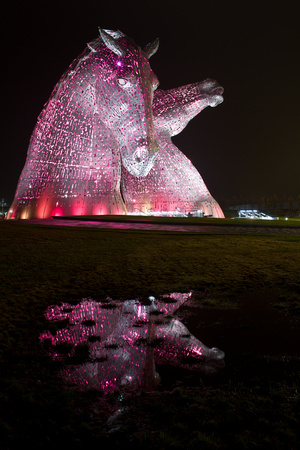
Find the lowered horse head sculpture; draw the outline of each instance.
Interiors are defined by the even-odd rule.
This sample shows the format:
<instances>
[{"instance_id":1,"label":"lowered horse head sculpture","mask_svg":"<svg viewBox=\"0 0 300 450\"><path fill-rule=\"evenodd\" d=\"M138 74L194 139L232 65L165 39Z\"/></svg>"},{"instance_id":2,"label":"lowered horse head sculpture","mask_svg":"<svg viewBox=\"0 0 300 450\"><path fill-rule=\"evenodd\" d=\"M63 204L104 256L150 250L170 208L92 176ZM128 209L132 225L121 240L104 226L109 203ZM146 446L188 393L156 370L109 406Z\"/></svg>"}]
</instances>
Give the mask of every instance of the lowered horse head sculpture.
<instances>
[{"instance_id":1,"label":"lowered horse head sculpture","mask_svg":"<svg viewBox=\"0 0 300 450\"><path fill-rule=\"evenodd\" d=\"M104 59L101 76L97 79L96 88L96 102L99 108L99 114L101 119L114 135L119 144L123 166L135 177L146 176L153 166L158 150L158 146L155 139L152 108L153 94L159 83L151 68L148 60L156 51L159 44L158 39L143 50L119 32L100 30L100 36L106 47L100 56Z\"/></svg>"}]
</instances>

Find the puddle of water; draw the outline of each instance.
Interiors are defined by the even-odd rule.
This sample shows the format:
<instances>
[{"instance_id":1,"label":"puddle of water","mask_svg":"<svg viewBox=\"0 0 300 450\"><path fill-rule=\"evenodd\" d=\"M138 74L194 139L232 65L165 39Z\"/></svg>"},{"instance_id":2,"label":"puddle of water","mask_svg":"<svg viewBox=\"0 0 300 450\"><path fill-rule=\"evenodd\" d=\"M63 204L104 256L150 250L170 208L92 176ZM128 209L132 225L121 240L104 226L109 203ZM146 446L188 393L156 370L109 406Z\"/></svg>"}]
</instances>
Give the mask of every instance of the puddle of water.
<instances>
[{"instance_id":1,"label":"puddle of water","mask_svg":"<svg viewBox=\"0 0 300 450\"><path fill-rule=\"evenodd\" d=\"M191 297L191 293L174 293L155 299L150 296L147 305L138 300L129 300L124 302L109 300L101 303L86 298L76 306L65 303L59 306L50 306L44 315L51 322L57 325L56 333L45 331L40 337L41 342L50 344L50 355L55 360L64 361L63 377L71 383L83 388L97 388L107 393L119 388L153 390L159 383L160 377L156 370L156 363L161 366L170 365L205 373L215 373L224 366L224 352L216 348L209 348L194 336L189 331L181 321L173 317L174 312ZM78 362L80 354L85 361Z\"/></svg>"}]
</instances>

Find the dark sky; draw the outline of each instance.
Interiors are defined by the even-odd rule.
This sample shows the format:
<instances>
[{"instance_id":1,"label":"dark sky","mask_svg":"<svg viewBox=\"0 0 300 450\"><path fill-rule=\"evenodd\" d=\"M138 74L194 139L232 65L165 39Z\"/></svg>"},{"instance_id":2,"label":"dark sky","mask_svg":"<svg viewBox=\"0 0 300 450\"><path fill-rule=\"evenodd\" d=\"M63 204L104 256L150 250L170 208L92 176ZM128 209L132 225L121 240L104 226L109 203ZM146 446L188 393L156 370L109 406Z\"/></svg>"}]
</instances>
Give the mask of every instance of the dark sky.
<instances>
[{"instance_id":1,"label":"dark sky","mask_svg":"<svg viewBox=\"0 0 300 450\"><path fill-rule=\"evenodd\" d=\"M298 1L228 0L139 1L99 0L12 0L3 8L2 43L2 115L0 195L10 202L13 198L18 179L25 161L29 140L38 115L56 83L71 62L98 33L98 26L109 29L119 29L143 46L159 36L161 44L158 53L151 58L151 66L158 77L163 90L214 77L224 88L224 103L215 108L208 108L198 115L173 142L190 158L199 171L212 194L218 200L236 197L246 198L277 194L297 197L300 193L299 171L300 147L299 95L300 87L300 35Z\"/></svg>"}]
</instances>

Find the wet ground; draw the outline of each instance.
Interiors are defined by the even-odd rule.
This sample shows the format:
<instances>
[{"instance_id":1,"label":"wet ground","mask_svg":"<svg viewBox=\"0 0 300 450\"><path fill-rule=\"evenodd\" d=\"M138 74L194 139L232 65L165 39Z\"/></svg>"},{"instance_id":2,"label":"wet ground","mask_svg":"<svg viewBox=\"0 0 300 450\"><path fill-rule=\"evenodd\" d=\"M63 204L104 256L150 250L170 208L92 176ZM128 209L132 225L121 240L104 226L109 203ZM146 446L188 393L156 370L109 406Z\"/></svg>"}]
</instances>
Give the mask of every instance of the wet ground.
<instances>
[{"instance_id":1,"label":"wet ground","mask_svg":"<svg viewBox=\"0 0 300 450\"><path fill-rule=\"evenodd\" d=\"M230 225L226 224L221 225L215 224L210 225L204 224L185 224L187 225L177 224L149 223L133 222L112 222L99 220L95 221L91 221L72 219L58 219L42 219L22 220L21 223L62 226L84 227L88 227L119 230L126 229L151 231L152 230L188 232L234 234L281 235L300 235L300 227L285 227L281 225L264 226L250 225L245 226L238 224L234 224Z\"/></svg>"},{"instance_id":2,"label":"wet ground","mask_svg":"<svg viewBox=\"0 0 300 450\"><path fill-rule=\"evenodd\" d=\"M178 318L172 317L173 313L191 297L192 293L174 293L156 298L150 297L142 302L138 300L129 300L122 302L109 299L104 302L97 302L91 299L84 299L77 305L64 304L50 306L44 314L50 324L57 324L58 328L55 332L45 331L40 336L41 343L45 344L53 361L62 361L65 366L61 374L66 381L83 389L97 389L105 393L113 392L122 388L134 392L142 390L151 391L158 386L160 377L155 368L156 363L184 368L191 368L200 373L211 374L216 373L224 367L224 352L215 348L211 349L194 337ZM78 365L78 349L86 358Z\"/></svg>"},{"instance_id":3,"label":"wet ground","mask_svg":"<svg viewBox=\"0 0 300 450\"><path fill-rule=\"evenodd\" d=\"M192 335L209 347L217 347L225 352L225 367L216 374L207 376L193 370L193 363L190 369L158 363L156 367L162 381L155 392L132 397L102 396L94 390L85 394L71 389L71 393L57 387L59 380L58 374L64 365L63 361L54 362L45 357L45 349L39 348L35 367L31 356L25 355L20 364L33 365L34 376L29 393L27 384L23 394L18 385L11 387L7 395L5 414L7 425L6 431L13 444L8 449L17 448L25 442L38 444L34 448L61 448L63 442L65 447L83 448L99 446L103 449L121 449L128 443L133 449L164 448L277 448L296 449L299 442L295 436L299 429L299 359L300 323L288 314L274 309L278 294L273 290L251 291L232 299L233 308L208 307L201 300L201 293L194 292L190 300L183 304L174 315L184 324ZM25 221L21 223L66 226L95 227L99 228L219 233L300 235L300 228L232 225L179 225L128 223L52 219ZM82 319L84 332L95 325L90 317ZM179 444L160 445L161 440L168 442L171 436L177 436ZM187 436L192 440L197 435L198 441L189 447ZM94 335L94 344L98 342Z\"/></svg>"},{"instance_id":4,"label":"wet ground","mask_svg":"<svg viewBox=\"0 0 300 450\"><path fill-rule=\"evenodd\" d=\"M185 329L183 340L187 337L199 343L205 348L217 347L225 352L225 367L222 366L220 376L225 379L239 377L238 372L243 369L246 373L254 372L255 376L259 376L259 370L265 370L266 361L272 361L278 364L299 364L300 323L290 315L274 309L273 304L276 300L276 293L271 290L249 292L234 298L232 308L223 309L204 306L200 299L201 294L196 292L190 293L188 297L175 313L176 324L182 324ZM158 341L158 347L149 346L159 352L156 354L157 366L161 381L159 390L171 390L179 384L193 385L192 377L197 384L201 371L192 359L185 365L180 362L180 356L176 348L180 339L180 333L171 327L177 337L160 359L159 355L162 349L162 343ZM88 332L98 335L100 332L96 330L96 323L103 314L108 322L105 328L111 327L111 317L117 313L117 323L121 316L118 310L105 308L101 313L101 304L93 302L93 317L89 308L86 312L81 303L71 310L63 306L54 308L63 316L73 314L79 307L78 325L71 324L71 328L59 329L58 333L54 340L56 345L68 341L73 344L76 340L90 339ZM81 385L83 380L86 387L90 384L94 386L95 378L98 387L102 368L104 362L108 362L108 357L101 359L98 354L98 358L90 360L89 382L81 375L80 382L73 380L74 385ZM117 351L124 345L123 340L128 345L128 335L132 341L133 333L141 332L141 328L129 328L127 332L119 333L122 343L118 342ZM90 340L91 345L101 347L108 352L99 336L98 340ZM178 305L172 303L166 307L177 309ZM187 294L171 294L183 297ZM251 367L247 367L247 361L251 362ZM111 351L116 352L115 347L111 347ZM117 356L112 355L117 364ZM75 332L76 337L75 341L72 336ZM174 355L171 359L166 355ZM121 361L121 369L125 361ZM158 324L158 329L164 325ZM147 374L139 375L145 378ZM98 311L96 315L95 304ZM169 312L163 308L164 313ZM92 318L96 320L86 320ZM152 371L154 366L151 364Z\"/></svg>"},{"instance_id":5,"label":"wet ground","mask_svg":"<svg viewBox=\"0 0 300 450\"><path fill-rule=\"evenodd\" d=\"M299 350L300 334L300 322L290 315L275 309L272 304L276 298L276 293L269 290L246 293L237 298L237 307L232 309L222 309L203 306L198 300L194 301L193 296L176 312L176 316L187 328L192 335L209 347L216 347L223 350L225 354L225 367L217 374L204 377L195 372L191 364L190 370L180 370L175 367L157 365L157 369L161 376L161 391L170 391L177 387L197 388L203 383L207 390L212 387L227 390L231 383L236 386L240 383L250 389L259 387L262 393L268 397L271 384L279 386L288 385L287 376L290 377L291 388L299 370L300 358ZM299 398L297 393L295 398Z\"/></svg>"},{"instance_id":6,"label":"wet ground","mask_svg":"<svg viewBox=\"0 0 300 450\"><path fill-rule=\"evenodd\" d=\"M238 355L253 354L258 356L267 355L271 356L294 357L299 356L300 329L299 324L289 315L275 309L272 305L276 299L276 293L267 290L247 293L238 298L237 309L215 309L196 305L193 301L189 301L180 308L177 313L178 318L186 325L189 331L208 346L216 346L225 352L226 360Z\"/></svg>"}]
</instances>

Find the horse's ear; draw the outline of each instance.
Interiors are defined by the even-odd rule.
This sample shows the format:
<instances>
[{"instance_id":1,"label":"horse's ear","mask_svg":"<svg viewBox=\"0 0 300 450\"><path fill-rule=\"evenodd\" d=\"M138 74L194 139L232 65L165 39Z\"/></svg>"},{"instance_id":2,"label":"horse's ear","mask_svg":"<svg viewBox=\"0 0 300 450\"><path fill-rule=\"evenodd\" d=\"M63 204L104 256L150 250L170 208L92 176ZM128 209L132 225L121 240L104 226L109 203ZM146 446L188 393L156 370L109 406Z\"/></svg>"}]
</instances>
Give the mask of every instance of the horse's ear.
<instances>
[{"instance_id":1,"label":"horse's ear","mask_svg":"<svg viewBox=\"0 0 300 450\"><path fill-rule=\"evenodd\" d=\"M148 59L155 54L159 47L159 38L158 38L153 41L154 42L149 43L145 46L144 51L145 52Z\"/></svg>"},{"instance_id":2,"label":"horse's ear","mask_svg":"<svg viewBox=\"0 0 300 450\"><path fill-rule=\"evenodd\" d=\"M109 34L104 30L100 28L99 29L99 33L102 40L107 47L117 55L117 56L122 57L126 55L126 49L123 44L122 44L116 39Z\"/></svg>"},{"instance_id":3,"label":"horse's ear","mask_svg":"<svg viewBox=\"0 0 300 450\"><path fill-rule=\"evenodd\" d=\"M119 39L121 37L126 37L126 35L122 32L119 30L115 30L117 31L112 30L104 29L105 32L111 36L116 39Z\"/></svg>"}]
</instances>

